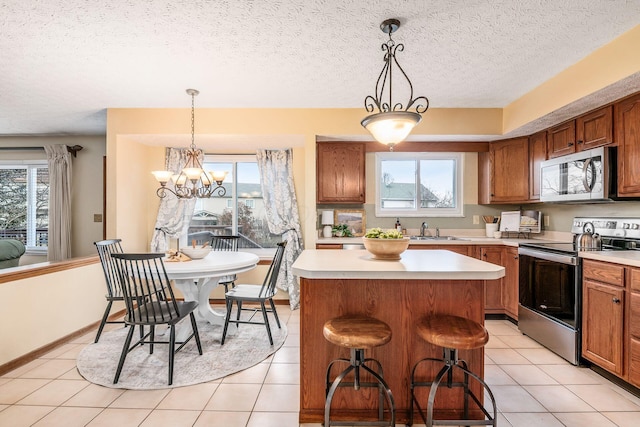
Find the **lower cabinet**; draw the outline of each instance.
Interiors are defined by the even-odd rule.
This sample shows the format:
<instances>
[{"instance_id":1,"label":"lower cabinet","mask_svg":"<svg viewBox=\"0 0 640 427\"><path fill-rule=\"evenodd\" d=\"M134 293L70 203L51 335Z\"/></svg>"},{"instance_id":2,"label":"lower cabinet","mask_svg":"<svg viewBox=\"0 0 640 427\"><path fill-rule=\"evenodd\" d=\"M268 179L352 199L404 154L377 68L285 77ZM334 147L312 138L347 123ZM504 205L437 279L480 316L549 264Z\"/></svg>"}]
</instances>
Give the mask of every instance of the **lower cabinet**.
<instances>
[{"instance_id":1,"label":"lower cabinet","mask_svg":"<svg viewBox=\"0 0 640 427\"><path fill-rule=\"evenodd\" d=\"M518 249L514 247L506 247L504 254L504 259L505 275L503 279L503 290L502 294L505 313L513 319L518 320L519 287L519 266Z\"/></svg>"},{"instance_id":2,"label":"lower cabinet","mask_svg":"<svg viewBox=\"0 0 640 427\"><path fill-rule=\"evenodd\" d=\"M505 312L505 308L503 304L503 290L504 278L494 280L489 280L485 281L485 314L502 314ZM487 262L498 265L505 266L503 261L504 247L495 245L496 246L482 246L478 247L478 258Z\"/></svg>"}]
</instances>

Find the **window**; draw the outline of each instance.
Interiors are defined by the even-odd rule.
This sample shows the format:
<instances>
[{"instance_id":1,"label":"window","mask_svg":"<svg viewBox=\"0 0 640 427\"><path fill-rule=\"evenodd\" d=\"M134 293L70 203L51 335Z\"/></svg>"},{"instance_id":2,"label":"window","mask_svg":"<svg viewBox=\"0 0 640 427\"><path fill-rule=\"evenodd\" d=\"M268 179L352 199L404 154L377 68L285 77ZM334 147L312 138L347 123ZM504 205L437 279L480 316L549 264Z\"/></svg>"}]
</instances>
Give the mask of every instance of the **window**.
<instances>
[{"instance_id":1,"label":"window","mask_svg":"<svg viewBox=\"0 0 640 427\"><path fill-rule=\"evenodd\" d=\"M22 241L29 251L46 251L48 242L48 224L49 182L48 167L46 161L28 161L20 162L12 161L11 164L5 163L0 164L0 238L10 238Z\"/></svg>"},{"instance_id":2,"label":"window","mask_svg":"<svg viewBox=\"0 0 640 427\"><path fill-rule=\"evenodd\" d=\"M209 240L211 235L236 235L240 236L239 248L265 248L276 247L276 243L281 240L281 235L273 235L269 232L264 205L257 162L255 155L237 155L233 156L213 155L206 155L203 166L205 170L223 170L229 172L223 184L226 190L225 196L206 199L197 199L194 214L189 227L187 243L194 239L204 242Z\"/></svg>"},{"instance_id":3,"label":"window","mask_svg":"<svg viewBox=\"0 0 640 427\"><path fill-rule=\"evenodd\" d=\"M456 217L463 216L462 191L462 172L463 162L461 153L376 153L376 215L381 217L400 216L413 217L421 216Z\"/></svg>"}]
</instances>

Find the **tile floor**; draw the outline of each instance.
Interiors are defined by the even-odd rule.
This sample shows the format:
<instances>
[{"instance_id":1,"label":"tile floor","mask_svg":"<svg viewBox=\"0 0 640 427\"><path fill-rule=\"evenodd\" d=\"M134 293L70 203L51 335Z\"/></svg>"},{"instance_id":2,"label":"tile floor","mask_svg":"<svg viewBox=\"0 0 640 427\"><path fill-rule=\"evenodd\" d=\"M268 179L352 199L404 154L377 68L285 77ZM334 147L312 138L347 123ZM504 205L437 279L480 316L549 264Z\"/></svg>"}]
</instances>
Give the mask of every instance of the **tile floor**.
<instances>
[{"instance_id":1,"label":"tile floor","mask_svg":"<svg viewBox=\"0 0 640 427\"><path fill-rule=\"evenodd\" d=\"M151 391L135 391L106 388L86 382L75 370L75 355L95 337L92 333L61 346L43 357L0 377L0 427L38 426L92 426L132 426L282 427L297 426L299 398L299 311L290 312L287 307L279 306L280 317L288 323L289 335L284 345L276 354L256 366L218 381L182 388ZM486 378L495 395L500 413L498 425L502 427L591 426L640 426L640 400L588 369L574 367L519 333L516 326L507 321L495 320L486 322L491 338L486 349Z\"/></svg>"}]
</instances>

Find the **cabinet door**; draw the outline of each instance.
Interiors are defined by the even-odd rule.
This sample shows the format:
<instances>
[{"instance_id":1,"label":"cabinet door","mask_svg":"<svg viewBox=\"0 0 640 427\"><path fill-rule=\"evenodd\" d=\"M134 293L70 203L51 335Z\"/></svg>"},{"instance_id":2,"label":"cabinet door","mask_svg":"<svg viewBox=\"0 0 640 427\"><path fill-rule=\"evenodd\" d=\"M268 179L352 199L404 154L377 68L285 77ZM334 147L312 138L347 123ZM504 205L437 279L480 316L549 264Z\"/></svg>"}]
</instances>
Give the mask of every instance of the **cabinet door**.
<instances>
[{"instance_id":1,"label":"cabinet door","mask_svg":"<svg viewBox=\"0 0 640 427\"><path fill-rule=\"evenodd\" d=\"M599 366L619 376L623 374L623 329L624 307L624 289L589 280L583 280L582 356Z\"/></svg>"},{"instance_id":2,"label":"cabinet door","mask_svg":"<svg viewBox=\"0 0 640 427\"><path fill-rule=\"evenodd\" d=\"M365 144L358 142L341 143L337 142L318 142L317 147L317 203L365 203Z\"/></svg>"},{"instance_id":3,"label":"cabinet door","mask_svg":"<svg viewBox=\"0 0 640 427\"><path fill-rule=\"evenodd\" d=\"M557 157L568 154L571 154L575 152L575 120L566 122L551 128L547 131L548 149L548 157L551 158Z\"/></svg>"},{"instance_id":4,"label":"cabinet door","mask_svg":"<svg viewBox=\"0 0 640 427\"><path fill-rule=\"evenodd\" d=\"M503 278L495 280L485 280L485 312L489 314L504 313L504 308L502 295L503 291ZM481 260L494 264L504 266L503 257L504 249L500 246L487 246L479 248Z\"/></svg>"},{"instance_id":5,"label":"cabinet door","mask_svg":"<svg viewBox=\"0 0 640 427\"><path fill-rule=\"evenodd\" d=\"M613 108L611 105L581 116L576 119L576 151L581 151L613 143Z\"/></svg>"},{"instance_id":6,"label":"cabinet door","mask_svg":"<svg viewBox=\"0 0 640 427\"><path fill-rule=\"evenodd\" d=\"M640 196L640 95L635 95L614 105L615 117L616 141L618 145L618 196L622 197L629 196L637 197Z\"/></svg>"},{"instance_id":7,"label":"cabinet door","mask_svg":"<svg viewBox=\"0 0 640 427\"><path fill-rule=\"evenodd\" d=\"M512 203L528 201L529 197L529 153L528 138L524 137L500 141L495 141L490 144L490 185L491 191L490 198L492 203Z\"/></svg>"},{"instance_id":8,"label":"cabinet door","mask_svg":"<svg viewBox=\"0 0 640 427\"><path fill-rule=\"evenodd\" d=\"M529 137L529 200L539 200L540 196L540 165L542 161L546 160L547 156L547 131L541 131Z\"/></svg>"},{"instance_id":9,"label":"cabinet door","mask_svg":"<svg viewBox=\"0 0 640 427\"><path fill-rule=\"evenodd\" d=\"M419 250L448 250L462 255L469 256L473 246L467 245L448 245L426 244L410 244L408 249Z\"/></svg>"},{"instance_id":10,"label":"cabinet door","mask_svg":"<svg viewBox=\"0 0 640 427\"><path fill-rule=\"evenodd\" d=\"M503 279L503 291L502 295L503 299L503 305L507 315L516 320L518 319L519 267L518 249L510 247L505 249L504 256L505 275Z\"/></svg>"}]
</instances>

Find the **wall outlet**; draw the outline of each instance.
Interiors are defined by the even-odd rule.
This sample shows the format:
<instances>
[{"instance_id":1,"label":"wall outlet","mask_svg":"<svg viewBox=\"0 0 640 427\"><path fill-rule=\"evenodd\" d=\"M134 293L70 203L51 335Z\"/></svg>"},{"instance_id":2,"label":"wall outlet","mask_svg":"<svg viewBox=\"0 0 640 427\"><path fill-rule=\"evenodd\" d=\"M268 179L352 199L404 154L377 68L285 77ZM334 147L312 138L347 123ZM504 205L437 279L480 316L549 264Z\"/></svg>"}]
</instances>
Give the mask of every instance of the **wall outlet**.
<instances>
[{"instance_id":1,"label":"wall outlet","mask_svg":"<svg viewBox=\"0 0 640 427\"><path fill-rule=\"evenodd\" d=\"M543 218L544 216L544 226L547 227L548 227L550 222L549 217L548 215L544 215Z\"/></svg>"},{"instance_id":2,"label":"wall outlet","mask_svg":"<svg viewBox=\"0 0 640 427\"><path fill-rule=\"evenodd\" d=\"M474 224L478 224L480 223L479 220L479 215L473 215L473 224L476 225Z\"/></svg>"},{"instance_id":3,"label":"wall outlet","mask_svg":"<svg viewBox=\"0 0 640 427\"><path fill-rule=\"evenodd\" d=\"M94 214L94 218L93 221L97 223L103 222L102 221L102 214Z\"/></svg>"}]
</instances>

